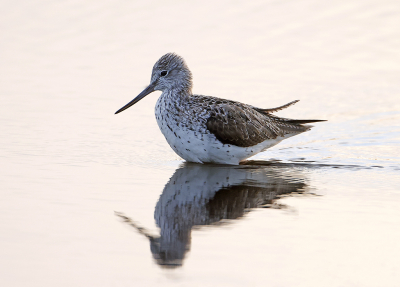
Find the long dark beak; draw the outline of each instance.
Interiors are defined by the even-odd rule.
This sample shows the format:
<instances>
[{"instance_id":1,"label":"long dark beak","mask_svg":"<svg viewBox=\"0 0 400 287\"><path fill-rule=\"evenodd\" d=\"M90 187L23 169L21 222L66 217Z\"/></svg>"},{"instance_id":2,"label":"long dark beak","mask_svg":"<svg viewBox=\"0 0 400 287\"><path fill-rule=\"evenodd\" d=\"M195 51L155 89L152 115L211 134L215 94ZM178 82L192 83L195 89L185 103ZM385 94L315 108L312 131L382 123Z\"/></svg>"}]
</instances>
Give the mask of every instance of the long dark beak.
<instances>
[{"instance_id":1,"label":"long dark beak","mask_svg":"<svg viewBox=\"0 0 400 287\"><path fill-rule=\"evenodd\" d=\"M154 82L153 82L146 88L136 97L131 101L127 104L117 111L114 113L117 114L127 109L133 105L138 102L142 99L147 95L154 91L154 88L156 83Z\"/></svg>"}]
</instances>

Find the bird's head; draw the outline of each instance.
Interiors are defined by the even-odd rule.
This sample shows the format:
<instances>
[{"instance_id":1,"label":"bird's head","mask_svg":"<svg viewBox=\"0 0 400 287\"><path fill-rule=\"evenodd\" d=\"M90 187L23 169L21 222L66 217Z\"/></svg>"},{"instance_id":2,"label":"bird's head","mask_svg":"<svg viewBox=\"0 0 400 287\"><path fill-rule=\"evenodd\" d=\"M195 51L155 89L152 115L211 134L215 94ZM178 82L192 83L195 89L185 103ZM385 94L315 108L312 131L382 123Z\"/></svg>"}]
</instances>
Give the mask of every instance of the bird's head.
<instances>
[{"instance_id":1,"label":"bird's head","mask_svg":"<svg viewBox=\"0 0 400 287\"><path fill-rule=\"evenodd\" d=\"M164 92L169 90L179 92L191 93L192 83L192 77L191 73L186 64L183 58L173 53L168 53L163 56L157 61L153 67L150 85L144 89L139 95L130 102L116 112L116 114L121 112L126 109L130 107L142 99L147 95L154 91L159 90Z\"/></svg>"}]
</instances>

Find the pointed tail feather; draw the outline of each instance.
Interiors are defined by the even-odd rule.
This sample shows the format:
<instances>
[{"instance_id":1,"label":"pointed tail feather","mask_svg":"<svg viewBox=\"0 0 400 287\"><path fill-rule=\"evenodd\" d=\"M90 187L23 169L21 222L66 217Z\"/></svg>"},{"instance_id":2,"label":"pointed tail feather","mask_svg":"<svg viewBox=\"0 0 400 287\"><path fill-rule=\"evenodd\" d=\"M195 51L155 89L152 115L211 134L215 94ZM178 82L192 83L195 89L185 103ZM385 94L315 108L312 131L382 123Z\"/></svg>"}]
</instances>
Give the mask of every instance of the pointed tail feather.
<instances>
[{"instance_id":1,"label":"pointed tail feather","mask_svg":"<svg viewBox=\"0 0 400 287\"><path fill-rule=\"evenodd\" d=\"M286 123L297 124L304 124L318 122L328 121L326 120L294 120L290 119L290 120L285 121Z\"/></svg>"},{"instance_id":2,"label":"pointed tail feather","mask_svg":"<svg viewBox=\"0 0 400 287\"><path fill-rule=\"evenodd\" d=\"M297 100L293 101L287 104L274 108L269 109L265 109L255 108L257 111L265 114L270 113L276 112L289 107L289 106L293 105L299 101L300 100Z\"/></svg>"}]
</instances>

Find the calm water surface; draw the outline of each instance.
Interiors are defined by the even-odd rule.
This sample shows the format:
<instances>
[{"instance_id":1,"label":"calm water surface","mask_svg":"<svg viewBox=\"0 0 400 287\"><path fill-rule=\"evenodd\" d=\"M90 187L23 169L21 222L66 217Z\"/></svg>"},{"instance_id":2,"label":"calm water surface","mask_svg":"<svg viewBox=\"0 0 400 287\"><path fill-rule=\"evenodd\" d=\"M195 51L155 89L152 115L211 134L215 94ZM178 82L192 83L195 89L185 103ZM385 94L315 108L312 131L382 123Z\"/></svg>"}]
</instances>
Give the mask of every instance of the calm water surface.
<instances>
[{"instance_id":1,"label":"calm water surface","mask_svg":"<svg viewBox=\"0 0 400 287\"><path fill-rule=\"evenodd\" d=\"M0 5L0 51L0 159L1 179L0 286L264 286L400 286L400 155L400 5L398 1L330 1L254 1L250 4L227 1L196 1L188 3L177 1L3 1ZM185 163L171 150L157 127L154 115L154 105L159 93L154 93L122 114L114 115L115 111L134 97L149 83L152 65L162 55L173 50L185 58L194 75L194 92L236 100L266 108L278 106L297 99L302 101L277 115L285 117L328 119L307 133L291 138L237 167Z\"/></svg>"}]
</instances>

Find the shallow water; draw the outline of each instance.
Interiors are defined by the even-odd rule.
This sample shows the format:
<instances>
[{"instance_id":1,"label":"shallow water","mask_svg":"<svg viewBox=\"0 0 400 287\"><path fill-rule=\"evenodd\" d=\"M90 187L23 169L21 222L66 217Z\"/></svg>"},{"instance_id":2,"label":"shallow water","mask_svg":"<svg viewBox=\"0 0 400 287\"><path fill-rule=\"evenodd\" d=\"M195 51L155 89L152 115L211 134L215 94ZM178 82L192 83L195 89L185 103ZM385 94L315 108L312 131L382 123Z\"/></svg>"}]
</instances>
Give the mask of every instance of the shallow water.
<instances>
[{"instance_id":1,"label":"shallow water","mask_svg":"<svg viewBox=\"0 0 400 287\"><path fill-rule=\"evenodd\" d=\"M398 1L307 1L204 2L154 1L141 2L85 1L8 1L1 3L0 112L0 146L2 199L0 203L0 286L111 286L177 286L399 286L400 188L400 6ZM162 55L171 50L185 58L194 75L194 92L236 100L266 108L278 106L297 99L302 101L277 114L284 117L328 119L323 123L317 123L310 132L291 138L237 167L185 163L170 148L159 131L154 118L154 106L159 91L117 116L114 112L136 96L149 82L152 65Z\"/></svg>"}]
</instances>

